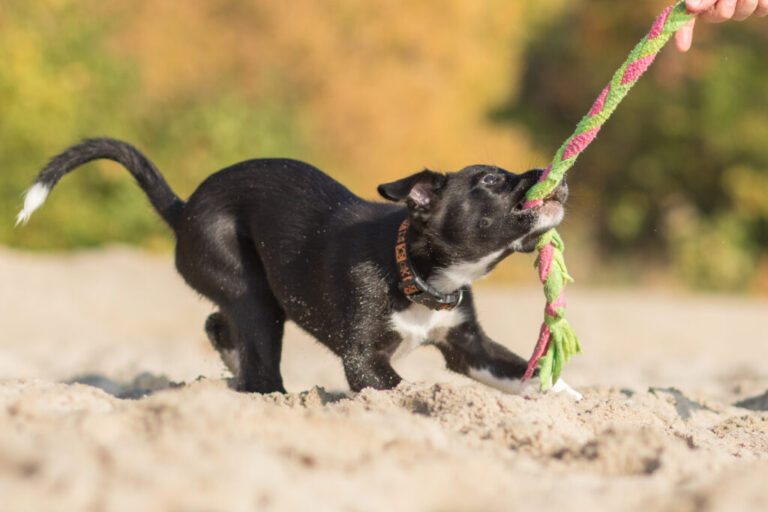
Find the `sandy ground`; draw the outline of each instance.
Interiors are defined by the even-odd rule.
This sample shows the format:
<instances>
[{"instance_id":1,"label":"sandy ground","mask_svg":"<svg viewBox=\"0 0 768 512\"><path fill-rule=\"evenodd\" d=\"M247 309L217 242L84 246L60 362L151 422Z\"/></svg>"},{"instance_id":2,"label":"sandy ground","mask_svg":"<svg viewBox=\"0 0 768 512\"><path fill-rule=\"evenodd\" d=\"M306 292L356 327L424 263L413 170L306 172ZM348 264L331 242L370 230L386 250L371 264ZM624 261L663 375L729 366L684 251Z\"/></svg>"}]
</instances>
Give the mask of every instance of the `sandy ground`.
<instances>
[{"instance_id":1,"label":"sandy ground","mask_svg":"<svg viewBox=\"0 0 768 512\"><path fill-rule=\"evenodd\" d=\"M566 379L585 395L582 401L529 389L521 396L503 394L446 371L436 350L421 348L396 365L407 381L394 391L347 392L340 364L328 351L292 326L287 333L282 369L289 394L261 396L235 393L226 387L227 373L206 340L201 327L212 307L183 285L169 259L122 248L63 255L33 255L0 249L0 511L116 510L169 511L311 510L390 511L538 510L685 511L768 511L768 397L751 401L753 410L732 405L767 391L768 301L636 291L571 290L569 317L581 336L585 352L566 368ZM501 289L488 286L477 290L480 316L490 335L526 357L532 349L543 304L540 289ZM115 394L138 395L143 388L165 388L138 399L122 399L90 385L66 383L76 378L98 384ZM169 381L186 384L169 388Z\"/></svg>"}]
</instances>

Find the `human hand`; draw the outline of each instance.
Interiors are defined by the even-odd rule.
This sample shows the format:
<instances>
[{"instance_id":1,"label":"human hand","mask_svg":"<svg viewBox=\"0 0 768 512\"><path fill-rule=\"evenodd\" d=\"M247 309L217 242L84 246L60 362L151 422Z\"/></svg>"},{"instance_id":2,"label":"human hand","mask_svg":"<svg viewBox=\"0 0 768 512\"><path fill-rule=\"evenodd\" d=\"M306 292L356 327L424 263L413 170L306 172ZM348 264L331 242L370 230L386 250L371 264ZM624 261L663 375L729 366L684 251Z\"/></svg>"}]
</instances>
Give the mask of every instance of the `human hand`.
<instances>
[{"instance_id":1,"label":"human hand","mask_svg":"<svg viewBox=\"0 0 768 512\"><path fill-rule=\"evenodd\" d=\"M684 52L691 48L694 26L697 18L705 22L718 23L730 20L742 21L753 15L760 17L768 16L768 0L686 0L686 6L690 12L700 13L675 33L675 38L677 49Z\"/></svg>"}]
</instances>

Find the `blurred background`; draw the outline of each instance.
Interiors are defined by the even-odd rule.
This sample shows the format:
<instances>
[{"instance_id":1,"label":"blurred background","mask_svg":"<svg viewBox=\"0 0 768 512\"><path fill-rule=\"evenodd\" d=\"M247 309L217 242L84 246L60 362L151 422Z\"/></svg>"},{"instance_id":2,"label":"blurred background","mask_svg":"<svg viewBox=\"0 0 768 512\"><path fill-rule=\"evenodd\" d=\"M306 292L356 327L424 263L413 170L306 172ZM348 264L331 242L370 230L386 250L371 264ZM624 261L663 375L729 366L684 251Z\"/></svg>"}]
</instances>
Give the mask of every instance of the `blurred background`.
<instances>
[{"instance_id":1,"label":"blurred background","mask_svg":"<svg viewBox=\"0 0 768 512\"><path fill-rule=\"evenodd\" d=\"M376 199L375 185L423 169L454 171L473 163L495 164L512 171L546 166L553 152L571 132L620 63L669 1L619 2L612 0L414 0L407 2L205 0L186 2L167 0L5 0L0 5L0 245L27 249L58 250L128 243L162 253L172 250L173 239L125 170L109 162L96 163L65 178L27 227L14 230L13 219L36 172L51 156L84 137L105 135L132 142L155 163L178 194L185 198L207 174L247 158L283 156L303 159L321 168L363 197ZM755 18L745 22L697 26L693 49L686 55L668 47L568 175L572 193L563 229L571 271L581 283L657 286L768 294L768 21ZM512 257L490 278L500 282L535 283L532 257Z\"/></svg>"}]
</instances>

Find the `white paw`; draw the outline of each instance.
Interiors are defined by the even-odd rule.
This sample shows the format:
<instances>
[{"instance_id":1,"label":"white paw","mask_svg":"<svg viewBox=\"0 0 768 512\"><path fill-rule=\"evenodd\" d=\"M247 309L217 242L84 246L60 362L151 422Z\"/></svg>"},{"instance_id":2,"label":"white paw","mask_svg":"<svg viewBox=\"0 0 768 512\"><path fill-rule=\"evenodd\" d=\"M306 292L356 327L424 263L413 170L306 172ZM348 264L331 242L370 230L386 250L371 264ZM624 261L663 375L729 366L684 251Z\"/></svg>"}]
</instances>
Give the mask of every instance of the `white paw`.
<instances>
[{"instance_id":1,"label":"white paw","mask_svg":"<svg viewBox=\"0 0 768 512\"><path fill-rule=\"evenodd\" d=\"M557 393L564 391L570 396L576 400L581 400L583 397L583 395L569 386L562 378L559 378L552 387L551 390Z\"/></svg>"}]
</instances>

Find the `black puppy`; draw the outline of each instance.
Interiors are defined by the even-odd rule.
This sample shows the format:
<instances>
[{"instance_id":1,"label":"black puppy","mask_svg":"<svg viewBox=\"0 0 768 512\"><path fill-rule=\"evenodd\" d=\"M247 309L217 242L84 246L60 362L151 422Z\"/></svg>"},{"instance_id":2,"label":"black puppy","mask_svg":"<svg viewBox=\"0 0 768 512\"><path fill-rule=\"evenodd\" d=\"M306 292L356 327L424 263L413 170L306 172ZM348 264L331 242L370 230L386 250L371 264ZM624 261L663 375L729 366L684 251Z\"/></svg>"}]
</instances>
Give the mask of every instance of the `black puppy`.
<instances>
[{"instance_id":1,"label":"black puppy","mask_svg":"<svg viewBox=\"0 0 768 512\"><path fill-rule=\"evenodd\" d=\"M507 391L516 390L527 362L487 337L476 320L470 283L486 274L511 252L532 252L537 236L561 222L568 187L562 185L539 207L523 210L524 196L543 171L535 169L519 175L492 166L474 165L455 173L443 174L427 170L377 188L381 196L398 204L366 202L317 169L303 162L285 159L255 159L234 165L208 177L185 203L175 195L154 165L132 145L111 138L86 139L53 158L29 189L17 221L24 222L42 204L53 186L67 173L86 162L104 158L119 162L131 172L151 203L177 236L176 267L189 285L220 307L205 322L208 337L236 378L238 390L260 392L284 391L280 366L284 322L289 318L340 356L351 389L395 387L401 380L389 360L423 343L433 344L444 354L448 368Z\"/></svg>"}]
</instances>

